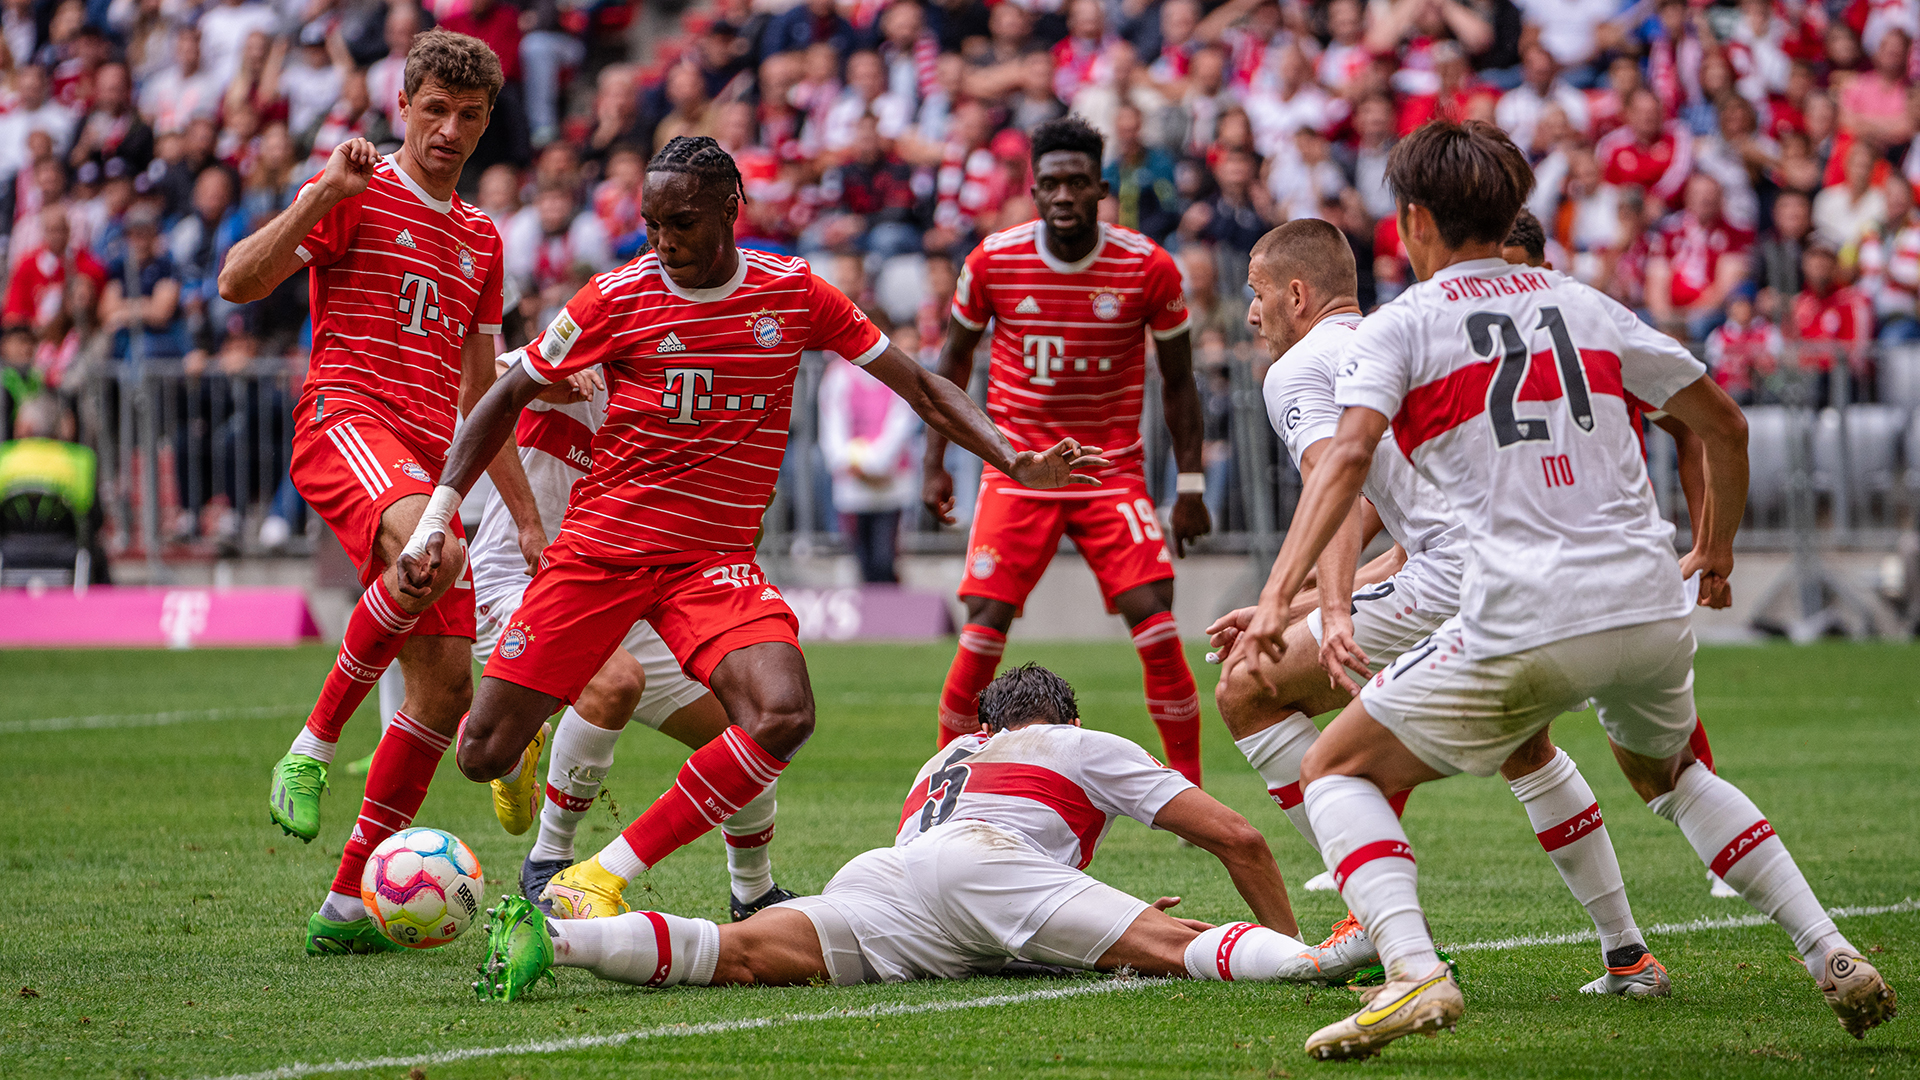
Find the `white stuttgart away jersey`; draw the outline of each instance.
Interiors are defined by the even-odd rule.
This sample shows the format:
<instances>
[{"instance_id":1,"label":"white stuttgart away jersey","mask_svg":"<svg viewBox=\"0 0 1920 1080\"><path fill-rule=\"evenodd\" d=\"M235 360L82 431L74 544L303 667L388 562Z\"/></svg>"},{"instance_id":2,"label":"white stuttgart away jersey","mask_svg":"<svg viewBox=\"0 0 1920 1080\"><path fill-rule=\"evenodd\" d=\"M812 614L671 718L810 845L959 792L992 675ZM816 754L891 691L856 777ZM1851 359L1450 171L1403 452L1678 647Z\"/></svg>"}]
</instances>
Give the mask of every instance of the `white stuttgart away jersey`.
<instances>
[{"instance_id":1,"label":"white stuttgart away jersey","mask_svg":"<svg viewBox=\"0 0 1920 1080\"><path fill-rule=\"evenodd\" d=\"M1508 264L1497 258L1456 263L1409 289L1367 318L1354 333L1337 378L1336 404L1374 409L1391 419L1393 436L1418 470L1444 492L1468 533L1470 558L1460 605L1468 654L1475 659L1504 655L1599 630L1685 616L1690 610L1673 547L1674 530L1658 513L1623 389L1658 407L1706 372L1681 344L1641 323L1631 312L1607 296L1555 271Z\"/></svg>"},{"instance_id":2,"label":"white stuttgart away jersey","mask_svg":"<svg viewBox=\"0 0 1920 1080\"><path fill-rule=\"evenodd\" d=\"M1379 512L1386 533L1407 552L1407 564L1400 573L1417 581L1422 595L1450 611L1457 610L1466 557L1464 531L1443 494L1417 472L1388 431L1377 447L1362 491ZM1363 319L1357 313L1324 318L1269 368L1262 387L1270 423L1282 439L1297 469L1307 448L1334 435L1342 412L1335 402L1336 374L1346 349Z\"/></svg>"},{"instance_id":3,"label":"white stuttgart away jersey","mask_svg":"<svg viewBox=\"0 0 1920 1080\"><path fill-rule=\"evenodd\" d=\"M606 413L607 395L603 389L587 400L564 405L533 400L520 415L514 437L548 540L558 537L573 484L590 470L593 437ZM469 551L476 599L483 604L506 595L518 596L531 580L518 544L517 527L497 490L490 490Z\"/></svg>"},{"instance_id":4,"label":"white stuttgart away jersey","mask_svg":"<svg viewBox=\"0 0 1920 1080\"><path fill-rule=\"evenodd\" d=\"M974 734L953 740L922 767L906 799L895 846L903 846L949 821L980 820L1014 832L1052 860L1084 870L1114 818L1124 815L1149 825L1162 807L1192 784L1132 742L1114 734L1068 725L1038 723L988 736Z\"/></svg>"}]
</instances>

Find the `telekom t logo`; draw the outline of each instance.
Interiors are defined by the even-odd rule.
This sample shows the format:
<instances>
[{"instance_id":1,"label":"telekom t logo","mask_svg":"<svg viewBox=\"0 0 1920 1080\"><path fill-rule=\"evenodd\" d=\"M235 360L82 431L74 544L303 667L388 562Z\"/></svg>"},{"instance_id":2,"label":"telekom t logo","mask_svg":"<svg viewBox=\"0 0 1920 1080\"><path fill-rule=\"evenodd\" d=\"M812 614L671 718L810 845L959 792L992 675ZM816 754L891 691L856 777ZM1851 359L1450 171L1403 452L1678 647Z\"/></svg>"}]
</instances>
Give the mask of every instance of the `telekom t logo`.
<instances>
[{"instance_id":1,"label":"telekom t logo","mask_svg":"<svg viewBox=\"0 0 1920 1080\"><path fill-rule=\"evenodd\" d=\"M694 409L711 409L714 370L707 368L668 368L664 370L665 386L662 396L662 406L669 409L678 409L677 415L669 419L670 424L695 425L700 422L693 417ZM700 393L703 382L706 393Z\"/></svg>"},{"instance_id":2,"label":"telekom t logo","mask_svg":"<svg viewBox=\"0 0 1920 1080\"><path fill-rule=\"evenodd\" d=\"M1064 336L1024 335L1022 341L1024 366L1033 373L1032 381L1035 385L1050 386L1056 383L1051 373L1062 370L1064 363Z\"/></svg>"},{"instance_id":3,"label":"telekom t logo","mask_svg":"<svg viewBox=\"0 0 1920 1080\"><path fill-rule=\"evenodd\" d=\"M398 310L402 316L411 316L410 320L402 324L402 330L417 335L426 336L428 332L424 326L424 319L440 320L441 312L437 303L439 288L435 280L416 273L408 272L403 275L398 303Z\"/></svg>"}]
</instances>

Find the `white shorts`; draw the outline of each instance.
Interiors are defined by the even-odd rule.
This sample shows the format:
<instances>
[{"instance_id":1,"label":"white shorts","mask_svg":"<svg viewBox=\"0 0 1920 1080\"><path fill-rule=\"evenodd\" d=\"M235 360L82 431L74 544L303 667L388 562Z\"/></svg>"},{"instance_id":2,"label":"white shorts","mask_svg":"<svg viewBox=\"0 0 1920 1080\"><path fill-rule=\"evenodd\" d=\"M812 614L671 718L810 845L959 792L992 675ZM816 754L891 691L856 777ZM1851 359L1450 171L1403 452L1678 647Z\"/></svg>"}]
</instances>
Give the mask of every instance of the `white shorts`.
<instances>
[{"instance_id":1,"label":"white shorts","mask_svg":"<svg viewBox=\"0 0 1920 1080\"><path fill-rule=\"evenodd\" d=\"M1422 591L1417 581L1407 575L1398 574L1381 582L1355 590L1352 595L1351 606L1355 642L1368 658L1371 669L1378 672L1437 630L1455 613L1454 609L1423 602ZM1307 615L1307 626L1317 645L1324 642L1321 612L1317 607Z\"/></svg>"},{"instance_id":2,"label":"white shorts","mask_svg":"<svg viewBox=\"0 0 1920 1080\"><path fill-rule=\"evenodd\" d=\"M642 667L646 686L632 718L656 730L669 716L707 694L707 688L686 675L679 662L653 628L645 620L634 623L622 646ZM500 635L511 621L523 598L522 590L476 598L476 636L473 647L473 658L484 664L493 652Z\"/></svg>"},{"instance_id":3,"label":"white shorts","mask_svg":"<svg viewBox=\"0 0 1920 1080\"><path fill-rule=\"evenodd\" d=\"M1013 959L1071 968L1092 968L1149 905L1038 852L1013 832L980 821L960 820L944 823L905 846L871 850L854 858L834 876L821 895L780 904L806 912L814 923L835 984L959 977L996 972Z\"/></svg>"},{"instance_id":4,"label":"white shorts","mask_svg":"<svg viewBox=\"0 0 1920 1080\"><path fill-rule=\"evenodd\" d=\"M1592 698L1610 740L1631 752L1663 760L1685 748L1695 724L1692 662L1696 646L1689 617L1670 619L1584 634L1506 656L1469 660L1457 616L1365 684L1359 698L1372 718L1390 730L1416 756L1443 774L1463 772L1492 776L1516 748L1559 716Z\"/></svg>"}]
</instances>

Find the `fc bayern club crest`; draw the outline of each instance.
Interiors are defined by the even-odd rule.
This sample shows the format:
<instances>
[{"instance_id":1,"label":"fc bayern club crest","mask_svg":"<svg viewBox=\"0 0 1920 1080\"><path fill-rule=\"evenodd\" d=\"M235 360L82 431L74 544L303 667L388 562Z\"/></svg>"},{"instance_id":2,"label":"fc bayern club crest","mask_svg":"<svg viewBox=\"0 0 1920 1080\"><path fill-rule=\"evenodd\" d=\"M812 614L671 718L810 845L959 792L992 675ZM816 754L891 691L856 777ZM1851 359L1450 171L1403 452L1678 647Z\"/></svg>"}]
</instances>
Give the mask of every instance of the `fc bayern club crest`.
<instances>
[{"instance_id":1,"label":"fc bayern club crest","mask_svg":"<svg viewBox=\"0 0 1920 1080\"><path fill-rule=\"evenodd\" d=\"M751 330L755 342L760 348L771 349L780 344L783 339L782 330L782 320L779 315L769 310L763 309L747 318L747 323Z\"/></svg>"},{"instance_id":2,"label":"fc bayern club crest","mask_svg":"<svg viewBox=\"0 0 1920 1080\"><path fill-rule=\"evenodd\" d=\"M997 566L997 551L991 547L984 546L975 550L970 560L969 569L971 576L977 579L986 579L993 574Z\"/></svg>"},{"instance_id":3,"label":"fc bayern club crest","mask_svg":"<svg viewBox=\"0 0 1920 1080\"><path fill-rule=\"evenodd\" d=\"M512 625L504 634L498 647L499 656L509 660L515 659L522 655L532 639L532 635L521 625Z\"/></svg>"},{"instance_id":4,"label":"fc bayern club crest","mask_svg":"<svg viewBox=\"0 0 1920 1080\"><path fill-rule=\"evenodd\" d=\"M458 258L461 272L465 278L471 279L475 272L475 259L471 250L462 246L458 253Z\"/></svg>"},{"instance_id":5,"label":"fc bayern club crest","mask_svg":"<svg viewBox=\"0 0 1920 1080\"><path fill-rule=\"evenodd\" d=\"M395 463L395 468L410 477L423 483L432 483L432 477L418 463L411 459L403 459Z\"/></svg>"},{"instance_id":6,"label":"fc bayern club crest","mask_svg":"<svg viewBox=\"0 0 1920 1080\"><path fill-rule=\"evenodd\" d=\"M1119 317L1121 309L1121 299L1118 294L1110 291L1103 290L1091 294L1092 310L1096 317L1105 320L1113 320Z\"/></svg>"}]
</instances>

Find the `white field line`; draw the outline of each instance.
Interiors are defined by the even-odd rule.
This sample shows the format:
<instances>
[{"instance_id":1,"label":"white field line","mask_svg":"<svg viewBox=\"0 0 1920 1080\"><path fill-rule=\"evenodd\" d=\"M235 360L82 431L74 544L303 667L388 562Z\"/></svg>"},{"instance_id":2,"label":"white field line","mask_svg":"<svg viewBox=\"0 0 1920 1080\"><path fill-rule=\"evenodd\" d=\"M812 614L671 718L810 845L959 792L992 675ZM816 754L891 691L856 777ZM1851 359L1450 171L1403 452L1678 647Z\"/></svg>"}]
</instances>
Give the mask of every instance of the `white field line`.
<instances>
[{"instance_id":1,"label":"white field line","mask_svg":"<svg viewBox=\"0 0 1920 1080\"><path fill-rule=\"evenodd\" d=\"M473 1047L419 1055L316 1063L296 1063L265 1071L224 1076L216 1080L289 1080L322 1074L431 1066L483 1058L558 1053L620 1045L640 1040L717 1034L816 1022L959 1011L1145 989L1178 981L1164 978L1119 978L1106 982L916 1004L882 1005L832 1011L662 1026L612 1034L485 1047ZM1583 943L1598 940L1593 930L1578 933L1512 938L1447 947L1452 951L1502 951L1534 946ZM1760 926L1770 921L1756 913L1743 916L1696 920L1642 928L1649 936ZM1920 911L1920 900L1909 898L1893 904L1832 908L1828 912L1834 919Z\"/></svg>"},{"instance_id":2,"label":"white field line","mask_svg":"<svg viewBox=\"0 0 1920 1080\"><path fill-rule=\"evenodd\" d=\"M260 718L288 715L311 707L303 705L277 705L255 707L73 717L60 717L20 720L0 721L0 735L64 731L154 727L196 722Z\"/></svg>"}]
</instances>

